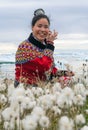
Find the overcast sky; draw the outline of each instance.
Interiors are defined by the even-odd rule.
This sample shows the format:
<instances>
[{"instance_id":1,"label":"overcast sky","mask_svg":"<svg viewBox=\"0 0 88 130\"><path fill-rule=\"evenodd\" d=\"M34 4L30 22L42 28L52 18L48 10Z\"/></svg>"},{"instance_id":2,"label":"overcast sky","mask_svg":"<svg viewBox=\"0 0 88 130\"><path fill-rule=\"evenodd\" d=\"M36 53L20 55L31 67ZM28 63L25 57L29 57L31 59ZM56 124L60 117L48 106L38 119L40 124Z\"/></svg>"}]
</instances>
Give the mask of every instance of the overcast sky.
<instances>
[{"instance_id":1,"label":"overcast sky","mask_svg":"<svg viewBox=\"0 0 88 130\"><path fill-rule=\"evenodd\" d=\"M43 8L49 17L51 21L51 30L56 29L58 32L59 33L58 38L56 42L56 47L60 48L69 49L75 47L79 49L88 49L88 0L0 0L0 43L4 42L3 48L8 42L9 46L11 42L12 47L14 47L12 44L12 43L19 44L20 41L22 41L28 37L31 31L31 22L33 15L34 10L38 8Z\"/></svg>"}]
</instances>

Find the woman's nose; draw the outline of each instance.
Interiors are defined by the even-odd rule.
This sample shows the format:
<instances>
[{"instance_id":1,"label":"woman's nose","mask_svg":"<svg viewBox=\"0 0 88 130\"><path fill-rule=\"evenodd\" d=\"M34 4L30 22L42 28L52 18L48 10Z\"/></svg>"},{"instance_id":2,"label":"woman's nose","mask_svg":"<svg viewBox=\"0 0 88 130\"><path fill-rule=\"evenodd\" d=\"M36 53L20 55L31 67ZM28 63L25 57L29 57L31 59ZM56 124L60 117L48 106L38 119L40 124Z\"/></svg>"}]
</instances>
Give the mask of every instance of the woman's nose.
<instances>
[{"instance_id":1,"label":"woman's nose","mask_svg":"<svg viewBox=\"0 0 88 130\"><path fill-rule=\"evenodd\" d=\"M42 26L41 30L44 31L47 29L43 27Z\"/></svg>"}]
</instances>

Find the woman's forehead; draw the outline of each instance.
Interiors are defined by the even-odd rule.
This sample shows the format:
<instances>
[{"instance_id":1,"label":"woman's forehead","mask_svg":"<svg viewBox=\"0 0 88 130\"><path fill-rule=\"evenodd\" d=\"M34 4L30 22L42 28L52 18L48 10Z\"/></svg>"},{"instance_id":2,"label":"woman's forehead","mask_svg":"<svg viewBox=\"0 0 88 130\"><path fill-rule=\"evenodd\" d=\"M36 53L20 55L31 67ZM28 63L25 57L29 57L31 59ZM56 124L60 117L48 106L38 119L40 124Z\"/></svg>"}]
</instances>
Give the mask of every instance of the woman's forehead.
<instances>
[{"instance_id":1,"label":"woman's forehead","mask_svg":"<svg viewBox=\"0 0 88 130\"><path fill-rule=\"evenodd\" d=\"M40 23L43 24L41 23L45 24L48 24L49 26L48 20L46 18L42 18L36 21L38 22L36 22L37 24Z\"/></svg>"}]
</instances>

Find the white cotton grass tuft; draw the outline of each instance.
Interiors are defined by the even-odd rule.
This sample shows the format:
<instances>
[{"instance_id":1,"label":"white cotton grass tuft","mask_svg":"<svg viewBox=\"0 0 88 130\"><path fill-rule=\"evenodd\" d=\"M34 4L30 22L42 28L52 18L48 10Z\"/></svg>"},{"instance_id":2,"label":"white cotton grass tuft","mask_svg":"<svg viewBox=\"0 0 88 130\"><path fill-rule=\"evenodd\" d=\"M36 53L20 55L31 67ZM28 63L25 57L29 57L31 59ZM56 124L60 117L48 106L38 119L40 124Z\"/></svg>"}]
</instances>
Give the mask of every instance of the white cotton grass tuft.
<instances>
[{"instance_id":1,"label":"white cotton grass tuft","mask_svg":"<svg viewBox=\"0 0 88 130\"><path fill-rule=\"evenodd\" d=\"M77 95L75 95L73 101L74 104L79 106L83 106L86 100L86 97L79 94Z\"/></svg>"},{"instance_id":2,"label":"white cotton grass tuft","mask_svg":"<svg viewBox=\"0 0 88 130\"><path fill-rule=\"evenodd\" d=\"M35 98L33 92L32 93L31 89L27 88L25 91L25 96L31 98L29 99L34 100Z\"/></svg>"},{"instance_id":3,"label":"white cotton grass tuft","mask_svg":"<svg viewBox=\"0 0 88 130\"><path fill-rule=\"evenodd\" d=\"M59 128L59 130L73 130L74 125L73 120L69 118L66 116L62 116L59 120L58 124Z\"/></svg>"},{"instance_id":4,"label":"white cotton grass tuft","mask_svg":"<svg viewBox=\"0 0 88 130\"><path fill-rule=\"evenodd\" d=\"M14 95L10 97L9 98L10 106L14 108L12 109L18 109L20 105L21 105L24 100L25 97L20 95L15 97Z\"/></svg>"},{"instance_id":5,"label":"white cotton grass tuft","mask_svg":"<svg viewBox=\"0 0 88 130\"><path fill-rule=\"evenodd\" d=\"M4 128L4 130L9 130L10 126L9 127L10 123L7 121L5 121L3 126Z\"/></svg>"},{"instance_id":6,"label":"white cotton grass tuft","mask_svg":"<svg viewBox=\"0 0 88 130\"><path fill-rule=\"evenodd\" d=\"M12 93L12 95L10 95L9 100L10 104L14 106L18 107L18 105L22 103L25 97L25 91L24 87L19 88L19 86L17 89L16 87Z\"/></svg>"},{"instance_id":7,"label":"white cotton grass tuft","mask_svg":"<svg viewBox=\"0 0 88 130\"><path fill-rule=\"evenodd\" d=\"M0 92L7 90L6 89L6 85L4 83L0 82Z\"/></svg>"},{"instance_id":8,"label":"white cotton grass tuft","mask_svg":"<svg viewBox=\"0 0 88 130\"><path fill-rule=\"evenodd\" d=\"M64 102L67 106L71 106L73 102L74 97L74 93L72 89L70 87L66 87L63 89L63 93L62 91L64 98Z\"/></svg>"},{"instance_id":9,"label":"white cotton grass tuft","mask_svg":"<svg viewBox=\"0 0 88 130\"><path fill-rule=\"evenodd\" d=\"M62 91L61 84L58 82L54 83L54 84L52 88L53 93L57 92L61 92Z\"/></svg>"},{"instance_id":10,"label":"white cotton grass tuft","mask_svg":"<svg viewBox=\"0 0 88 130\"><path fill-rule=\"evenodd\" d=\"M39 120L39 125L44 128L48 128L50 124L49 118L46 116L42 116Z\"/></svg>"},{"instance_id":11,"label":"white cotton grass tuft","mask_svg":"<svg viewBox=\"0 0 88 130\"><path fill-rule=\"evenodd\" d=\"M6 121L10 122L8 121L12 122L10 121L14 122L14 125L15 123L14 120L15 122L15 118L17 120L19 117L19 110L14 110L13 106L11 109L11 107L7 107L9 108L4 109L1 114L4 121Z\"/></svg>"},{"instance_id":12,"label":"white cotton grass tuft","mask_svg":"<svg viewBox=\"0 0 88 130\"><path fill-rule=\"evenodd\" d=\"M15 89L14 84L10 84L8 87L8 97L10 97L14 91Z\"/></svg>"},{"instance_id":13,"label":"white cotton grass tuft","mask_svg":"<svg viewBox=\"0 0 88 130\"><path fill-rule=\"evenodd\" d=\"M4 104L3 105L7 102L7 99L4 94L0 94L0 104Z\"/></svg>"},{"instance_id":14,"label":"white cotton grass tuft","mask_svg":"<svg viewBox=\"0 0 88 130\"><path fill-rule=\"evenodd\" d=\"M88 109L85 110L85 111L88 116Z\"/></svg>"},{"instance_id":15,"label":"white cotton grass tuft","mask_svg":"<svg viewBox=\"0 0 88 130\"><path fill-rule=\"evenodd\" d=\"M65 88L64 88L59 96L59 98L57 98L56 105L57 103L58 107L62 108L66 107L67 108L71 106L72 106L74 97L74 93L71 88L67 87Z\"/></svg>"},{"instance_id":16,"label":"white cotton grass tuft","mask_svg":"<svg viewBox=\"0 0 88 130\"><path fill-rule=\"evenodd\" d=\"M23 102L21 104L21 108L25 110L29 109L29 110L34 108L36 105L36 101L35 100L33 101L28 97L24 97Z\"/></svg>"},{"instance_id":17,"label":"white cotton grass tuft","mask_svg":"<svg viewBox=\"0 0 88 130\"><path fill-rule=\"evenodd\" d=\"M86 96L86 92L85 94L86 89L84 85L81 83L77 83L76 86L75 84L73 89L76 96L77 95L79 94L83 96Z\"/></svg>"},{"instance_id":18,"label":"white cotton grass tuft","mask_svg":"<svg viewBox=\"0 0 88 130\"><path fill-rule=\"evenodd\" d=\"M23 84L20 84L20 86L14 89L13 93L11 94L16 97L17 96L25 96L25 90Z\"/></svg>"},{"instance_id":19,"label":"white cotton grass tuft","mask_svg":"<svg viewBox=\"0 0 88 130\"><path fill-rule=\"evenodd\" d=\"M87 87L88 85L88 75L84 81Z\"/></svg>"},{"instance_id":20,"label":"white cotton grass tuft","mask_svg":"<svg viewBox=\"0 0 88 130\"><path fill-rule=\"evenodd\" d=\"M44 92L42 88L38 87L32 87L32 89L31 89L34 95L38 97L42 95L43 95Z\"/></svg>"},{"instance_id":21,"label":"white cotton grass tuft","mask_svg":"<svg viewBox=\"0 0 88 130\"><path fill-rule=\"evenodd\" d=\"M55 116L60 115L61 115L61 111L62 112L60 108L57 107L59 106L53 106L51 109L51 110L54 114Z\"/></svg>"},{"instance_id":22,"label":"white cotton grass tuft","mask_svg":"<svg viewBox=\"0 0 88 130\"><path fill-rule=\"evenodd\" d=\"M8 107L6 109L1 112L3 113L1 113L4 120L6 121L10 121L11 117L13 114L12 115L13 111L12 108Z\"/></svg>"},{"instance_id":23,"label":"white cotton grass tuft","mask_svg":"<svg viewBox=\"0 0 88 130\"><path fill-rule=\"evenodd\" d=\"M50 94L50 89L47 88L47 90L45 87L44 92L46 94Z\"/></svg>"},{"instance_id":24,"label":"white cotton grass tuft","mask_svg":"<svg viewBox=\"0 0 88 130\"><path fill-rule=\"evenodd\" d=\"M38 100L38 104L45 110L47 110L51 108L52 107L55 100L55 96L54 96L50 94L45 94L47 95L40 96Z\"/></svg>"},{"instance_id":25,"label":"white cotton grass tuft","mask_svg":"<svg viewBox=\"0 0 88 130\"><path fill-rule=\"evenodd\" d=\"M40 118L45 115L45 110L44 112L43 108L36 106L35 106L32 111L31 114L34 115L35 115L39 118Z\"/></svg>"},{"instance_id":26,"label":"white cotton grass tuft","mask_svg":"<svg viewBox=\"0 0 88 130\"><path fill-rule=\"evenodd\" d=\"M57 106L62 109L63 107L64 109L64 95L63 97L61 93L59 96L59 98L57 98L56 103Z\"/></svg>"},{"instance_id":27,"label":"white cotton grass tuft","mask_svg":"<svg viewBox=\"0 0 88 130\"><path fill-rule=\"evenodd\" d=\"M35 120L36 119L31 116L26 116L22 121L22 128L25 130L36 130L37 126L37 121Z\"/></svg>"},{"instance_id":28,"label":"white cotton grass tuft","mask_svg":"<svg viewBox=\"0 0 88 130\"><path fill-rule=\"evenodd\" d=\"M85 122L85 118L83 114L78 114L80 115L76 115L75 119L75 123L78 125L83 124L85 124L86 120Z\"/></svg>"},{"instance_id":29,"label":"white cotton grass tuft","mask_svg":"<svg viewBox=\"0 0 88 130\"><path fill-rule=\"evenodd\" d=\"M57 91L57 93L56 91L53 95L55 96L55 103L58 99L59 96L60 98L61 93Z\"/></svg>"},{"instance_id":30,"label":"white cotton grass tuft","mask_svg":"<svg viewBox=\"0 0 88 130\"><path fill-rule=\"evenodd\" d=\"M86 96L88 96L88 90L87 88L85 94L86 92Z\"/></svg>"},{"instance_id":31,"label":"white cotton grass tuft","mask_svg":"<svg viewBox=\"0 0 88 130\"><path fill-rule=\"evenodd\" d=\"M86 126L84 126L79 130L88 130L88 126L84 125Z\"/></svg>"},{"instance_id":32,"label":"white cotton grass tuft","mask_svg":"<svg viewBox=\"0 0 88 130\"><path fill-rule=\"evenodd\" d=\"M9 124L9 128L10 130L14 130L15 128L15 121L11 119L10 123Z\"/></svg>"}]
</instances>

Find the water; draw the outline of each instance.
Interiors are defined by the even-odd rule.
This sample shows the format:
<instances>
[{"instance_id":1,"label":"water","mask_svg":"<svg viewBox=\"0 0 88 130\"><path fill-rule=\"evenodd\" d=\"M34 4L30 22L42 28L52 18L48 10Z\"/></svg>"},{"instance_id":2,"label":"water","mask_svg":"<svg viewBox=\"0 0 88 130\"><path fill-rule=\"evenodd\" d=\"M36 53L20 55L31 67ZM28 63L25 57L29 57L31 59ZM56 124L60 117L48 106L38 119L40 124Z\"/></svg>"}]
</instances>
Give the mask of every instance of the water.
<instances>
[{"instance_id":1,"label":"water","mask_svg":"<svg viewBox=\"0 0 88 130\"><path fill-rule=\"evenodd\" d=\"M82 60L80 61L88 59L88 49L86 50L55 50L55 57L58 57L64 60L66 59L68 61L71 59L76 60L80 60L78 61Z\"/></svg>"},{"instance_id":2,"label":"water","mask_svg":"<svg viewBox=\"0 0 88 130\"><path fill-rule=\"evenodd\" d=\"M14 76L15 70L15 63L14 65L15 61L15 53L1 53L0 56L0 78L5 78L3 77L9 78L7 77L14 79L14 78L15 74Z\"/></svg>"},{"instance_id":3,"label":"water","mask_svg":"<svg viewBox=\"0 0 88 130\"><path fill-rule=\"evenodd\" d=\"M0 64L0 78L5 78L3 77L8 78L14 79L14 78L15 74L14 76L15 72L15 64L13 64L7 63L9 64L5 63L6 64L2 63L4 64Z\"/></svg>"},{"instance_id":4,"label":"water","mask_svg":"<svg viewBox=\"0 0 88 130\"><path fill-rule=\"evenodd\" d=\"M58 68L62 67L62 69L64 68L65 70L64 63L71 63L73 60L73 62L76 61L83 61L88 60L88 50L55 50L54 55L55 63ZM0 57L0 78L3 77L7 77L14 78L15 66L14 61L15 63L15 53L4 53L2 54L1 52ZM59 66L59 64L57 64L58 61L62 63L62 66Z\"/></svg>"}]
</instances>

